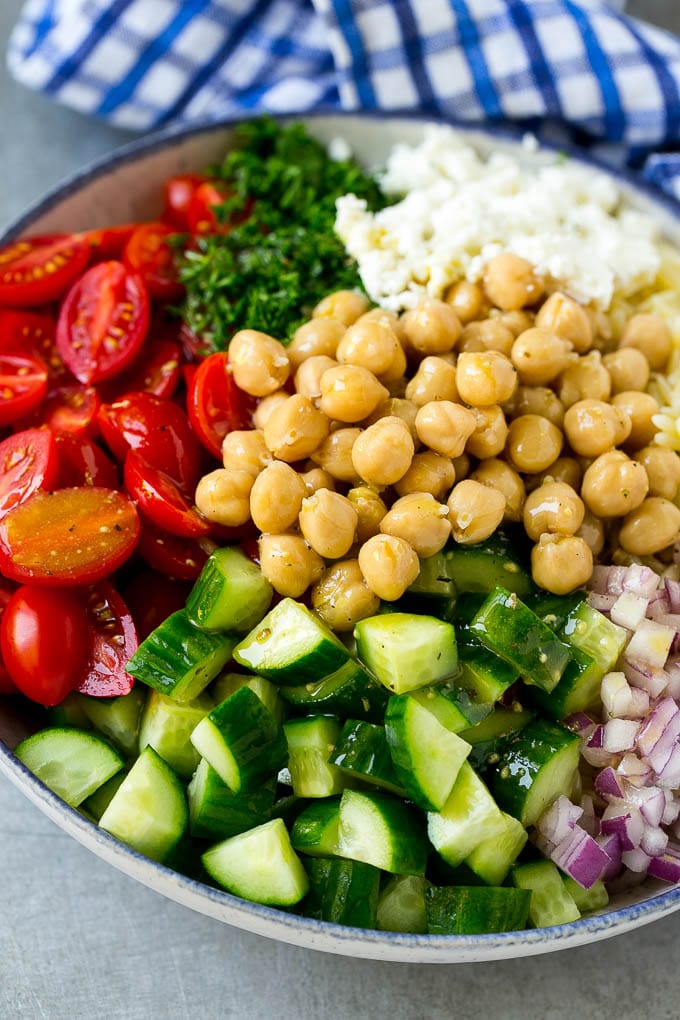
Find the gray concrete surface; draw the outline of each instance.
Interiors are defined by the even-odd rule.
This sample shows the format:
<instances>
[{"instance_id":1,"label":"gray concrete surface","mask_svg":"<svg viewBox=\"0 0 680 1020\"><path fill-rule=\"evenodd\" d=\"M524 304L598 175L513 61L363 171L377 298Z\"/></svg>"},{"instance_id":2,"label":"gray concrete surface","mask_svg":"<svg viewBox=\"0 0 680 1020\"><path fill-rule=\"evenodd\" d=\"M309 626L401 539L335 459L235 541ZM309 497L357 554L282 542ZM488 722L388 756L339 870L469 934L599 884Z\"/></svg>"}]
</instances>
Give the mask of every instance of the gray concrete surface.
<instances>
[{"instance_id":1,"label":"gray concrete surface","mask_svg":"<svg viewBox=\"0 0 680 1020\"><path fill-rule=\"evenodd\" d=\"M605 943L539 958L453 967L382 964L323 955L281 945L219 925L162 899L104 864L54 827L9 784L0 778L0 1020L119 1020L312 1020L442 1020L484 1017L506 1020L583 1020L608 1016L621 1020L673 1020L680 1015L677 948L680 937L680 915ZM120 145L126 135L57 107L17 86L0 70L0 225L74 168ZM629 11L680 32L680 6L676 0L637 0L628 4ZM20 9L20 0L0 0L0 50Z\"/></svg>"}]
</instances>

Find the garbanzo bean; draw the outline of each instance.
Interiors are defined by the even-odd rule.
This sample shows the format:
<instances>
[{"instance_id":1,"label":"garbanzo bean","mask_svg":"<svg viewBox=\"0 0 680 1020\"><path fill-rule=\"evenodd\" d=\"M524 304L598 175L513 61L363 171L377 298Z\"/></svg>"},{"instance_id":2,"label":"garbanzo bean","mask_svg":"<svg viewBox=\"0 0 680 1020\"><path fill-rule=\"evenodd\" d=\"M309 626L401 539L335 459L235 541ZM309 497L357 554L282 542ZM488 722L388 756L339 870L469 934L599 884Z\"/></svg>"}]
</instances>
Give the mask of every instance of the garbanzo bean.
<instances>
[{"instance_id":1,"label":"garbanzo bean","mask_svg":"<svg viewBox=\"0 0 680 1020\"><path fill-rule=\"evenodd\" d=\"M247 329L236 332L229 345L229 368L238 387L245 392L254 396L263 397L271 394L284 385L290 373L290 362L284 346L272 337L255 330Z\"/></svg>"},{"instance_id":2,"label":"garbanzo bean","mask_svg":"<svg viewBox=\"0 0 680 1020\"><path fill-rule=\"evenodd\" d=\"M593 557L598 557L601 553L604 547L605 539L605 531L603 521L592 513L586 506L583 522L576 533L576 535L584 540L591 550Z\"/></svg>"},{"instance_id":3,"label":"garbanzo bean","mask_svg":"<svg viewBox=\"0 0 680 1020\"><path fill-rule=\"evenodd\" d=\"M489 318L488 319L472 322L465 326L456 348L460 352L478 352L486 350L494 350L509 356L516 335L501 321L497 319Z\"/></svg>"},{"instance_id":4,"label":"garbanzo bean","mask_svg":"<svg viewBox=\"0 0 680 1020\"><path fill-rule=\"evenodd\" d=\"M371 415L365 419L364 425L369 426L381 419L387 417L397 417L403 420L407 426L414 442L418 441L415 422L418 408L411 400L397 397L389 397L385 400L380 402Z\"/></svg>"},{"instance_id":5,"label":"garbanzo bean","mask_svg":"<svg viewBox=\"0 0 680 1020\"><path fill-rule=\"evenodd\" d=\"M314 402L321 396L321 388L320 381L323 374L326 370L337 365L337 361L325 355L314 355L301 362L294 376L294 383L296 391Z\"/></svg>"},{"instance_id":6,"label":"garbanzo bean","mask_svg":"<svg viewBox=\"0 0 680 1020\"><path fill-rule=\"evenodd\" d=\"M506 312L537 303L543 291L543 285L536 275L533 266L526 260L509 252L498 255L489 261L484 272L484 287L486 294L492 303Z\"/></svg>"},{"instance_id":7,"label":"garbanzo bean","mask_svg":"<svg viewBox=\"0 0 680 1020\"><path fill-rule=\"evenodd\" d=\"M380 600L370 589L363 578L357 559L349 559L335 563L326 569L322 576L312 589L311 595L312 605L315 611L333 631L341 633L351 631L359 620L375 614L379 610Z\"/></svg>"},{"instance_id":8,"label":"garbanzo bean","mask_svg":"<svg viewBox=\"0 0 680 1020\"><path fill-rule=\"evenodd\" d=\"M380 522L387 512L387 506L373 489L368 486L361 485L348 490L347 497L357 512L358 518L356 534L356 541L362 544L375 535L379 534L380 528Z\"/></svg>"},{"instance_id":9,"label":"garbanzo bean","mask_svg":"<svg viewBox=\"0 0 680 1020\"><path fill-rule=\"evenodd\" d=\"M660 496L670 500L674 500L680 486L680 456L673 450L657 446L649 445L637 451L633 458L642 464L646 471L649 483L649 496Z\"/></svg>"},{"instance_id":10,"label":"garbanzo bean","mask_svg":"<svg viewBox=\"0 0 680 1020\"><path fill-rule=\"evenodd\" d=\"M259 474L254 483L250 495L250 516L260 532L282 533L291 528L298 518L303 500L307 494L304 482L298 473L286 463L279 461L274 461Z\"/></svg>"},{"instance_id":11,"label":"garbanzo bean","mask_svg":"<svg viewBox=\"0 0 680 1020\"><path fill-rule=\"evenodd\" d=\"M382 533L404 539L415 550L419 557L424 558L434 555L443 548L451 533L451 526L448 519L448 507L436 500L430 493L421 492L408 494L396 500L381 522L380 529Z\"/></svg>"},{"instance_id":12,"label":"garbanzo bean","mask_svg":"<svg viewBox=\"0 0 680 1020\"><path fill-rule=\"evenodd\" d=\"M357 319L367 311L369 302L366 297L357 291L347 290L341 290L326 296L313 310L313 318L331 318L340 320L347 327L354 323Z\"/></svg>"},{"instance_id":13,"label":"garbanzo bean","mask_svg":"<svg viewBox=\"0 0 680 1020\"><path fill-rule=\"evenodd\" d=\"M452 459L428 450L415 455L407 472L395 485L395 489L400 496L404 496L410 493L426 492L439 499L449 492L455 481L455 471Z\"/></svg>"},{"instance_id":14,"label":"garbanzo bean","mask_svg":"<svg viewBox=\"0 0 680 1020\"><path fill-rule=\"evenodd\" d=\"M516 417L527 414L538 415L546 418L560 429L563 425L565 410L564 406L559 398L551 388L540 386L519 386L512 401L512 416Z\"/></svg>"},{"instance_id":15,"label":"garbanzo bean","mask_svg":"<svg viewBox=\"0 0 680 1020\"><path fill-rule=\"evenodd\" d=\"M449 287L445 295L445 301L453 307L461 323L465 324L482 317L486 303L484 292L478 284L465 280L461 280Z\"/></svg>"},{"instance_id":16,"label":"garbanzo bean","mask_svg":"<svg viewBox=\"0 0 680 1020\"><path fill-rule=\"evenodd\" d=\"M438 400L458 401L458 391L456 383L456 367L438 356L428 356L422 360L415 374L406 386L405 396L418 408L431 401Z\"/></svg>"},{"instance_id":17,"label":"garbanzo bean","mask_svg":"<svg viewBox=\"0 0 680 1020\"><path fill-rule=\"evenodd\" d=\"M265 425L273 411L286 401L290 395L286 390L279 390L274 393L260 400L253 414L253 423L256 428L263 430Z\"/></svg>"},{"instance_id":18,"label":"garbanzo bean","mask_svg":"<svg viewBox=\"0 0 680 1020\"><path fill-rule=\"evenodd\" d=\"M195 495L195 502L198 509L204 517L212 522L231 527L241 526L250 520L249 496L255 477L248 471L219 468L203 476L198 483Z\"/></svg>"},{"instance_id":19,"label":"garbanzo bean","mask_svg":"<svg viewBox=\"0 0 680 1020\"><path fill-rule=\"evenodd\" d=\"M318 406L329 418L348 423L358 422L366 418L374 411L378 404L389 396L387 389L379 382L373 373L359 366L349 365L338 365L324 373L321 379L321 395Z\"/></svg>"},{"instance_id":20,"label":"garbanzo bean","mask_svg":"<svg viewBox=\"0 0 680 1020\"><path fill-rule=\"evenodd\" d=\"M452 459L456 477L455 479L459 481L467 477L470 473L472 466L472 461L470 456L466 452Z\"/></svg>"},{"instance_id":21,"label":"garbanzo bean","mask_svg":"<svg viewBox=\"0 0 680 1020\"><path fill-rule=\"evenodd\" d=\"M338 345L336 353L337 361L342 364L358 365L377 375L387 372L390 368L396 355L401 348L400 342L390 325L378 319L362 319L348 328Z\"/></svg>"},{"instance_id":22,"label":"garbanzo bean","mask_svg":"<svg viewBox=\"0 0 680 1020\"><path fill-rule=\"evenodd\" d=\"M460 399L469 404L477 407L503 403L512 397L517 385L518 379L517 373L509 358L499 352L493 351L474 353L463 353L458 357L456 378Z\"/></svg>"},{"instance_id":23,"label":"garbanzo bean","mask_svg":"<svg viewBox=\"0 0 680 1020\"><path fill-rule=\"evenodd\" d=\"M619 542L626 551L637 556L648 556L659 552L677 541L680 536L680 510L675 504L664 498L655 496L646 498L639 507L625 517L619 533Z\"/></svg>"},{"instance_id":24,"label":"garbanzo bean","mask_svg":"<svg viewBox=\"0 0 680 1020\"><path fill-rule=\"evenodd\" d=\"M650 373L649 363L643 353L635 347L624 347L604 355L603 364L609 373L611 381L611 393L616 394L627 391L636 390L644 391L649 381Z\"/></svg>"},{"instance_id":25,"label":"garbanzo bean","mask_svg":"<svg viewBox=\"0 0 680 1020\"><path fill-rule=\"evenodd\" d=\"M472 479L465 479L455 485L447 501L453 538L460 544L471 544L482 541L494 533L502 521L506 507L506 499L502 492Z\"/></svg>"},{"instance_id":26,"label":"garbanzo bean","mask_svg":"<svg viewBox=\"0 0 680 1020\"><path fill-rule=\"evenodd\" d=\"M363 431L353 444L351 455L353 465L359 477L369 484L378 487L382 487L394 484L402 478L410 466L414 455L414 443L407 425L402 419L395 416L389 416L380 419Z\"/></svg>"},{"instance_id":27,"label":"garbanzo bean","mask_svg":"<svg viewBox=\"0 0 680 1020\"><path fill-rule=\"evenodd\" d=\"M496 404L492 406L472 409L476 420L476 426L467 443L466 449L468 453L475 457L482 459L494 457L500 454L504 448L508 432L508 426L502 408Z\"/></svg>"},{"instance_id":28,"label":"garbanzo bean","mask_svg":"<svg viewBox=\"0 0 680 1020\"><path fill-rule=\"evenodd\" d=\"M381 599L389 602L396 601L416 579L420 571L420 561L414 549L403 539L389 535L380 534L372 537L362 545L358 555L358 560L361 572L369 588Z\"/></svg>"},{"instance_id":29,"label":"garbanzo bean","mask_svg":"<svg viewBox=\"0 0 680 1020\"><path fill-rule=\"evenodd\" d=\"M536 316L535 325L571 342L574 350L581 355L591 348L594 337L591 321L585 309L573 299L560 292L555 292L548 297L542 305Z\"/></svg>"},{"instance_id":30,"label":"garbanzo bean","mask_svg":"<svg viewBox=\"0 0 680 1020\"><path fill-rule=\"evenodd\" d=\"M595 515L604 518L624 516L639 506L647 495L649 484L645 469L639 462L630 459L622 450L610 450L597 457L587 469L584 475L581 490L581 494L588 507Z\"/></svg>"},{"instance_id":31,"label":"garbanzo bean","mask_svg":"<svg viewBox=\"0 0 680 1020\"><path fill-rule=\"evenodd\" d=\"M602 362L600 351L592 351L568 366L562 374L558 389L559 396L565 408L581 400L588 399L607 401L611 393L611 377Z\"/></svg>"},{"instance_id":32,"label":"garbanzo bean","mask_svg":"<svg viewBox=\"0 0 680 1020\"><path fill-rule=\"evenodd\" d=\"M509 357L517 371L521 383L533 385L544 385L552 382L565 370L573 359L570 342L544 329L534 327L519 335L514 342Z\"/></svg>"},{"instance_id":33,"label":"garbanzo bean","mask_svg":"<svg viewBox=\"0 0 680 1020\"><path fill-rule=\"evenodd\" d=\"M659 405L657 401L651 394L634 391L625 391L615 395L612 399L612 405L627 414L631 422L631 429L627 438L631 447L635 448L644 446L652 443L657 433L657 429L652 420L653 416L659 413Z\"/></svg>"},{"instance_id":34,"label":"garbanzo bean","mask_svg":"<svg viewBox=\"0 0 680 1020\"><path fill-rule=\"evenodd\" d=\"M400 321L406 349L421 355L439 354L453 350L462 330L461 323L452 306L442 301L430 299L403 314Z\"/></svg>"},{"instance_id":35,"label":"garbanzo bean","mask_svg":"<svg viewBox=\"0 0 680 1020\"><path fill-rule=\"evenodd\" d=\"M531 563L533 579L541 587L557 595L564 595L587 583L592 574L593 558L591 550L583 538L574 535L570 536L543 534L531 551Z\"/></svg>"},{"instance_id":36,"label":"garbanzo bean","mask_svg":"<svg viewBox=\"0 0 680 1020\"><path fill-rule=\"evenodd\" d=\"M292 534L264 534L259 538L258 545L261 571L279 594L285 597L298 598L323 575L325 565L322 558L314 552L301 536Z\"/></svg>"},{"instance_id":37,"label":"garbanzo bean","mask_svg":"<svg viewBox=\"0 0 680 1020\"><path fill-rule=\"evenodd\" d=\"M360 480L352 461L352 449L355 442L362 432L361 428L340 428L330 433L321 445L312 455L312 459L335 479L353 484Z\"/></svg>"},{"instance_id":38,"label":"garbanzo bean","mask_svg":"<svg viewBox=\"0 0 680 1020\"><path fill-rule=\"evenodd\" d=\"M575 453L585 457L596 457L615 445L621 432L619 416L613 406L602 401L586 399L573 404L565 413L564 430L568 441Z\"/></svg>"},{"instance_id":39,"label":"garbanzo bean","mask_svg":"<svg viewBox=\"0 0 680 1020\"><path fill-rule=\"evenodd\" d=\"M503 311L500 309L492 308L490 312L491 320L499 323L509 330L515 338L535 325L535 316L531 312L521 309L510 311Z\"/></svg>"},{"instance_id":40,"label":"garbanzo bean","mask_svg":"<svg viewBox=\"0 0 680 1020\"><path fill-rule=\"evenodd\" d=\"M338 493L321 488L311 496L304 498L299 516L299 525L303 535L313 550L325 558L334 559L344 557L354 542L358 520L358 514L350 500Z\"/></svg>"},{"instance_id":41,"label":"garbanzo bean","mask_svg":"<svg viewBox=\"0 0 680 1020\"><path fill-rule=\"evenodd\" d=\"M661 317L653 313L634 315L628 322L625 328L619 344L619 348L633 347L641 351L646 358L652 371L662 372L666 368L672 349L672 337L668 326Z\"/></svg>"},{"instance_id":42,"label":"garbanzo bean","mask_svg":"<svg viewBox=\"0 0 680 1020\"><path fill-rule=\"evenodd\" d=\"M581 485L582 469L578 459L571 457L561 456L543 472L532 476L528 481L528 488L532 491L546 481L562 482L578 491Z\"/></svg>"},{"instance_id":43,"label":"garbanzo bean","mask_svg":"<svg viewBox=\"0 0 680 1020\"><path fill-rule=\"evenodd\" d=\"M526 532L532 540L537 541L543 533L570 535L576 534L584 519L585 505L574 489L562 482L546 482L527 496L523 511L523 521Z\"/></svg>"},{"instance_id":44,"label":"garbanzo bean","mask_svg":"<svg viewBox=\"0 0 680 1020\"><path fill-rule=\"evenodd\" d=\"M222 456L224 467L233 470L245 470L255 477L272 461L272 456L265 443L262 429L253 429L251 430L235 430L226 434L222 443Z\"/></svg>"},{"instance_id":45,"label":"garbanzo bean","mask_svg":"<svg viewBox=\"0 0 680 1020\"><path fill-rule=\"evenodd\" d=\"M406 384L405 374L408 366L405 352L400 341L395 349L392 361L387 369L380 374L379 378L382 383L386 385L391 392L401 389L402 393L405 390Z\"/></svg>"},{"instance_id":46,"label":"garbanzo bean","mask_svg":"<svg viewBox=\"0 0 680 1020\"><path fill-rule=\"evenodd\" d=\"M327 488L332 491L335 487L335 482L328 472L318 467L309 467L309 462L307 462L308 469L300 475L305 487L306 495L310 495L322 488Z\"/></svg>"},{"instance_id":47,"label":"garbanzo bean","mask_svg":"<svg viewBox=\"0 0 680 1020\"><path fill-rule=\"evenodd\" d=\"M416 428L419 440L434 451L450 458L458 457L463 453L468 440L476 428L477 422L474 413L460 404L444 400L430 402L419 408L416 418Z\"/></svg>"},{"instance_id":48,"label":"garbanzo bean","mask_svg":"<svg viewBox=\"0 0 680 1020\"><path fill-rule=\"evenodd\" d=\"M275 408L265 423L263 432L266 445L276 458L291 463L308 457L316 450L329 433L329 421L321 411L317 410L308 398L300 394L294 394Z\"/></svg>"},{"instance_id":49,"label":"garbanzo bean","mask_svg":"<svg viewBox=\"0 0 680 1020\"><path fill-rule=\"evenodd\" d=\"M516 470L505 461L497 458L490 458L480 462L470 476L470 478L488 487L501 492L505 499L504 521L520 522L526 494L523 480Z\"/></svg>"},{"instance_id":50,"label":"garbanzo bean","mask_svg":"<svg viewBox=\"0 0 680 1020\"><path fill-rule=\"evenodd\" d=\"M299 327L296 331L291 342L286 349L292 369L296 370L306 359L317 356L324 356L334 358L338 345L346 330L345 324L338 319L328 318L314 318Z\"/></svg>"},{"instance_id":51,"label":"garbanzo bean","mask_svg":"<svg viewBox=\"0 0 680 1020\"><path fill-rule=\"evenodd\" d=\"M507 456L518 471L531 474L547 470L557 459L562 451L563 439L561 431L547 419L539 415L527 414L516 418L510 423L506 449Z\"/></svg>"}]
</instances>

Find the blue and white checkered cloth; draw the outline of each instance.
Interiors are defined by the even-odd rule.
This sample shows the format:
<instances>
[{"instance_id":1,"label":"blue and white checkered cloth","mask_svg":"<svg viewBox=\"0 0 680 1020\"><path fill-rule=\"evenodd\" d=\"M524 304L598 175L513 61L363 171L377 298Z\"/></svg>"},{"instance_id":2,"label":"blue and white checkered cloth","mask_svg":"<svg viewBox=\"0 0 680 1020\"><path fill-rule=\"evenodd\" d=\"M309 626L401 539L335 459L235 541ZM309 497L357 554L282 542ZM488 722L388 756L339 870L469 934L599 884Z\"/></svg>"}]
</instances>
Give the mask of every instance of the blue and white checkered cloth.
<instances>
[{"instance_id":1,"label":"blue and white checkered cloth","mask_svg":"<svg viewBox=\"0 0 680 1020\"><path fill-rule=\"evenodd\" d=\"M643 166L648 178L680 199L680 38L625 16L615 0L83 0L28 0L10 41L8 59L14 77L64 103L128 128L149 129L163 124L259 112L303 112L318 108L417 110L467 121L515 121L540 133L550 125L562 125L582 144L612 143L632 165Z\"/></svg>"}]
</instances>

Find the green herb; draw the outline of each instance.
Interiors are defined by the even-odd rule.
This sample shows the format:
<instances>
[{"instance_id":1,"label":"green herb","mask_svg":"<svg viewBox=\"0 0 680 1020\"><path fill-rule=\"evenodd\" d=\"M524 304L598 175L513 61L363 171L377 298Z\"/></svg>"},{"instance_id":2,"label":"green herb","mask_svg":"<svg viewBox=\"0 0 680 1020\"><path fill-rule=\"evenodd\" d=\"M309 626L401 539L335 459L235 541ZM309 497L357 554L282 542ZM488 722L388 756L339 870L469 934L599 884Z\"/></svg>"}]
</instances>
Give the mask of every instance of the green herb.
<instances>
[{"instance_id":1,"label":"green herb","mask_svg":"<svg viewBox=\"0 0 680 1020\"><path fill-rule=\"evenodd\" d=\"M357 270L334 231L335 199L349 192L367 200L370 209L380 208L386 201L374 179L367 175L353 160L334 161L300 123L282 127L270 118L261 118L239 127L237 148L228 153L221 165L210 173L225 182L231 195L217 210L218 219L233 225L227 234L210 234L198 240L196 250L185 250L180 256L180 276L187 290L181 313L189 328L212 349L225 349L234 331L243 328L261 329L286 343L317 302L332 290L361 287Z\"/></svg>"}]
</instances>

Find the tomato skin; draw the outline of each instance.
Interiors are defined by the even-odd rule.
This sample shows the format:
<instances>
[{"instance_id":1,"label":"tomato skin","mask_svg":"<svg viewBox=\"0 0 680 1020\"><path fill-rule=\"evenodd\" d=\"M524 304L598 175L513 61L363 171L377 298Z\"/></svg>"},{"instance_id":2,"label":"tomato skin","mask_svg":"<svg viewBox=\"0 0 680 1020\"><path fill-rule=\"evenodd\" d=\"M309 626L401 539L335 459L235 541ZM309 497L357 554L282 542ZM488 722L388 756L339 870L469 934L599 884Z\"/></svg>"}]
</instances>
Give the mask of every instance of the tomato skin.
<instances>
[{"instance_id":1,"label":"tomato skin","mask_svg":"<svg viewBox=\"0 0 680 1020\"><path fill-rule=\"evenodd\" d=\"M197 187L192 196L187 211L187 224L190 232L195 235L201 235L209 233L229 233L230 225L219 221L216 214L215 207L222 205L228 196L226 185L219 185L211 181L206 181Z\"/></svg>"},{"instance_id":2,"label":"tomato skin","mask_svg":"<svg viewBox=\"0 0 680 1020\"><path fill-rule=\"evenodd\" d=\"M8 353L0 352L0 426L15 423L38 408L42 403L47 393L48 377L47 366L37 354L29 352L16 352Z\"/></svg>"},{"instance_id":3,"label":"tomato skin","mask_svg":"<svg viewBox=\"0 0 680 1020\"><path fill-rule=\"evenodd\" d=\"M189 230L188 212L192 199L197 188L205 182L206 178L199 174L185 174L168 179L164 185L164 208L160 219L177 230L184 231Z\"/></svg>"},{"instance_id":4,"label":"tomato skin","mask_svg":"<svg viewBox=\"0 0 680 1020\"><path fill-rule=\"evenodd\" d=\"M144 640L155 628L174 612L184 608L192 586L191 582L172 579L150 569L144 569L139 571L124 589L123 596L134 620L140 642Z\"/></svg>"},{"instance_id":5,"label":"tomato skin","mask_svg":"<svg viewBox=\"0 0 680 1020\"><path fill-rule=\"evenodd\" d=\"M0 645L7 670L14 684L29 698L47 707L60 703L72 689L87 661L89 637L85 610L81 596L62 590L51 591L33 586L21 586L9 599L0 623Z\"/></svg>"},{"instance_id":6,"label":"tomato skin","mask_svg":"<svg viewBox=\"0 0 680 1020\"><path fill-rule=\"evenodd\" d=\"M53 388L57 386L74 383L75 379L64 364L56 349L56 320L47 314L30 312L25 310L4 309L0 308L0 352L13 353L18 351L37 354L46 366L48 374L48 387Z\"/></svg>"},{"instance_id":7,"label":"tomato skin","mask_svg":"<svg viewBox=\"0 0 680 1020\"><path fill-rule=\"evenodd\" d=\"M127 695L133 687L134 679L125 671L125 666L138 647L137 631L131 614L122 598L108 582L101 582L86 593L85 603L88 631L88 645L89 653L85 667L74 686L78 692L89 696L106 698Z\"/></svg>"},{"instance_id":8,"label":"tomato skin","mask_svg":"<svg viewBox=\"0 0 680 1020\"><path fill-rule=\"evenodd\" d=\"M118 226L104 228L87 232L83 236L90 246L90 259L91 263L116 259L120 258L128 241L137 228L137 224L127 224Z\"/></svg>"},{"instance_id":9,"label":"tomato skin","mask_svg":"<svg viewBox=\"0 0 680 1020\"><path fill-rule=\"evenodd\" d=\"M101 448L85 436L70 432L53 432L58 453L59 463L58 479L55 487L62 488L81 486L95 486L114 489L118 487L118 475L115 467Z\"/></svg>"},{"instance_id":10,"label":"tomato skin","mask_svg":"<svg viewBox=\"0 0 680 1020\"><path fill-rule=\"evenodd\" d=\"M186 403L192 428L206 449L215 457L221 459L222 440L228 432L252 427L252 414L255 408L255 400L237 387L228 369L228 355L224 351L211 355L202 362L189 382Z\"/></svg>"},{"instance_id":11,"label":"tomato skin","mask_svg":"<svg viewBox=\"0 0 680 1020\"><path fill-rule=\"evenodd\" d=\"M141 391L150 393L160 398L169 400L174 396L182 376L182 353L180 343L171 339L156 339L147 341L137 361L120 380L121 392Z\"/></svg>"},{"instance_id":12,"label":"tomato skin","mask_svg":"<svg viewBox=\"0 0 680 1020\"><path fill-rule=\"evenodd\" d=\"M214 543L204 546L209 540L201 540L182 538L168 534L145 520L141 528L137 552L147 565L159 573L176 580L192 581L197 579L210 553L216 547Z\"/></svg>"},{"instance_id":13,"label":"tomato skin","mask_svg":"<svg viewBox=\"0 0 680 1020\"><path fill-rule=\"evenodd\" d=\"M3 661L1 650L0 651L0 695L15 694L19 693L18 689L11 679ZM10 587L11 582L5 582L4 580L0 582L0 627L2 615L14 589Z\"/></svg>"},{"instance_id":14,"label":"tomato skin","mask_svg":"<svg viewBox=\"0 0 680 1020\"><path fill-rule=\"evenodd\" d=\"M55 234L18 239L0 248L0 305L15 307L35 306L58 299L64 294L85 268L90 256L90 245L79 235Z\"/></svg>"},{"instance_id":15,"label":"tomato skin","mask_svg":"<svg viewBox=\"0 0 680 1020\"><path fill-rule=\"evenodd\" d=\"M139 274L143 280L151 297L163 301L173 301L181 298L185 289L178 280L173 250L168 243L168 238L176 232L164 223L150 222L137 227L125 246L123 261L130 270Z\"/></svg>"},{"instance_id":16,"label":"tomato skin","mask_svg":"<svg viewBox=\"0 0 680 1020\"><path fill-rule=\"evenodd\" d=\"M196 538L208 535L211 531L211 524L201 516L170 478L147 462L135 450L130 450L126 456L124 468L124 484L129 495L135 501L142 516L161 529L179 537Z\"/></svg>"},{"instance_id":17,"label":"tomato skin","mask_svg":"<svg viewBox=\"0 0 680 1020\"><path fill-rule=\"evenodd\" d=\"M56 485L59 468L59 455L54 435L48 429L27 429L6 438L0 444L0 519L13 508L27 500L32 494L41 489L51 489Z\"/></svg>"},{"instance_id":18,"label":"tomato skin","mask_svg":"<svg viewBox=\"0 0 680 1020\"><path fill-rule=\"evenodd\" d=\"M70 386L61 386L49 391L45 400L40 409L31 416L22 424L26 427L33 426L45 426L56 431L64 431L96 439L99 432L97 421L97 415L100 405L100 400L97 390L93 387L86 387L79 384Z\"/></svg>"},{"instance_id":19,"label":"tomato skin","mask_svg":"<svg viewBox=\"0 0 680 1020\"><path fill-rule=\"evenodd\" d=\"M67 367L82 384L89 385L111 378L129 366L140 352L148 331L150 314L149 297L143 281L139 275L128 270L121 262L112 260L96 264L84 273L71 289L62 304L57 323L56 339L57 351Z\"/></svg>"}]
</instances>

